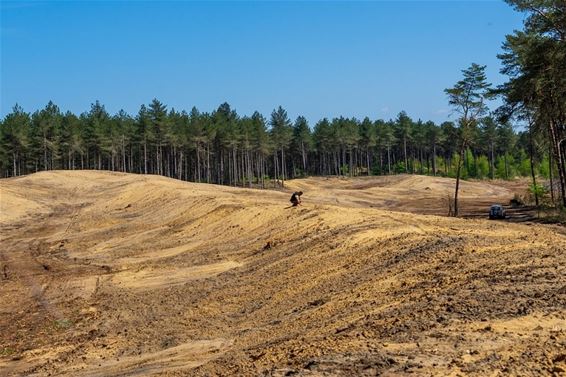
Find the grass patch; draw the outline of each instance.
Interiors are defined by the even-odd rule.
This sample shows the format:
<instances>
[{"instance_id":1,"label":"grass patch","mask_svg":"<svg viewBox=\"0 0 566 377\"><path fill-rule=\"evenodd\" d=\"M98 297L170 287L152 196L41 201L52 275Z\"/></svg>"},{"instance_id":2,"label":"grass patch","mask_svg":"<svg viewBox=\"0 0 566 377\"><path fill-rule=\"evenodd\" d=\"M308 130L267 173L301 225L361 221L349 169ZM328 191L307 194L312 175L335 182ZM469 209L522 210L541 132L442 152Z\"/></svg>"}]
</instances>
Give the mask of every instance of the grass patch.
<instances>
[{"instance_id":1,"label":"grass patch","mask_svg":"<svg viewBox=\"0 0 566 377\"><path fill-rule=\"evenodd\" d=\"M5 348L0 349L0 357L9 356L15 353L15 350L13 348L7 347L3 347Z\"/></svg>"},{"instance_id":2,"label":"grass patch","mask_svg":"<svg viewBox=\"0 0 566 377\"><path fill-rule=\"evenodd\" d=\"M56 327L58 329L67 329L72 326L72 321L68 319L59 319L54 321L54 327Z\"/></svg>"}]
</instances>

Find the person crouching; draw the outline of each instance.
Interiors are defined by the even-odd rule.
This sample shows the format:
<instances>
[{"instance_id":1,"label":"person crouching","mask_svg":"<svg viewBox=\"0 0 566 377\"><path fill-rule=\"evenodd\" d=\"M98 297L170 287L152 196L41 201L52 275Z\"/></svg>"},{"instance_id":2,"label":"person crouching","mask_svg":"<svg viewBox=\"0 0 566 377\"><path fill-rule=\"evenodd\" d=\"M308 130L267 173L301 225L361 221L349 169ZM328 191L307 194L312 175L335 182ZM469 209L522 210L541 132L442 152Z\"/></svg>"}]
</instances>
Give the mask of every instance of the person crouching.
<instances>
[{"instance_id":1,"label":"person crouching","mask_svg":"<svg viewBox=\"0 0 566 377\"><path fill-rule=\"evenodd\" d=\"M297 206L301 204L301 195L304 193L301 191L297 191L299 192L294 192L291 197L290 202L291 202L293 207Z\"/></svg>"}]
</instances>

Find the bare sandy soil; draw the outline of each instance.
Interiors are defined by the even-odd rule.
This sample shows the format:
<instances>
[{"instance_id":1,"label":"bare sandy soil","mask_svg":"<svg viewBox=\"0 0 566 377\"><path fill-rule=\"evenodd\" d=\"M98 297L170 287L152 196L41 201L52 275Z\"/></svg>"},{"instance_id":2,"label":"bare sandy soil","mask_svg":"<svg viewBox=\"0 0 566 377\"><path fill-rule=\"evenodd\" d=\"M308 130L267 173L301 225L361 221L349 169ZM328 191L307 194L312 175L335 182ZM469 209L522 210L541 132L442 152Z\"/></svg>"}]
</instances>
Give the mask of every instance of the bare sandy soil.
<instances>
[{"instance_id":1,"label":"bare sandy soil","mask_svg":"<svg viewBox=\"0 0 566 377\"><path fill-rule=\"evenodd\" d=\"M291 181L286 184L290 190L307 192L309 202L361 208L372 208L447 216L449 207L448 203L453 201L455 183L455 179L414 175L397 175L393 176L363 177L354 179L337 177L321 178L311 178ZM515 192L501 185L495 185L483 182L462 181L459 197L459 206L461 215L481 214L486 215L490 205L498 203L508 204Z\"/></svg>"},{"instance_id":2,"label":"bare sandy soil","mask_svg":"<svg viewBox=\"0 0 566 377\"><path fill-rule=\"evenodd\" d=\"M458 219L404 212L438 213L453 183L447 179L413 176L343 180L335 178L289 181L288 192L251 190L182 182L161 177L87 171L56 171L0 181L0 376L161 376L260 375L271 376L384 375L452 375L497 376L564 375L566 368L566 238L561 228L474 219ZM465 182L462 189L464 206L510 199L512 192L497 185ZM305 190L303 207L288 208L290 191Z\"/></svg>"}]
</instances>

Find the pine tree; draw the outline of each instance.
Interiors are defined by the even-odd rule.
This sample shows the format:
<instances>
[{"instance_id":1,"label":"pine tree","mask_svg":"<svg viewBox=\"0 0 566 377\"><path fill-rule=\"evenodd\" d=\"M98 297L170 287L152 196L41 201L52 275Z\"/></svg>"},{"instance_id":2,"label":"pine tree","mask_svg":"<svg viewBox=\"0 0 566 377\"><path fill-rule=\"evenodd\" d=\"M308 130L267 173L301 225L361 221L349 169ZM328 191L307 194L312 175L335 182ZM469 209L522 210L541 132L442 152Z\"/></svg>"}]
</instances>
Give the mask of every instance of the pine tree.
<instances>
[{"instance_id":1,"label":"pine tree","mask_svg":"<svg viewBox=\"0 0 566 377\"><path fill-rule=\"evenodd\" d=\"M155 173L159 175L164 175L164 154L163 149L166 144L164 143L167 139L169 123L168 125L167 106L154 98L148 108L147 114L149 119L151 130L154 137L155 159L156 166Z\"/></svg>"},{"instance_id":2,"label":"pine tree","mask_svg":"<svg viewBox=\"0 0 566 377\"><path fill-rule=\"evenodd\" d=\"M308 156L312 148L313 143L312 136L307 120L303 116L299 116L296 120L293 127L293 134L292 141L293 151L300 159L300 164L302 175L307 175L308 169Z\"/></svg>"},{"instance_id":3,"label":"pine tree","mask_svg":"<svg viewBox=\"0 0 566 377\"><path fill-rule=\"evenodd\" d=\"M0 129L0 171L5 171L4 176L18 176L26 173L25 159L26 153L29 146L29 138L28 134L31 120L29 114L24 111L17 103L13 108L11 113L8 114L2 122Z\"/></svg>"},{"instance_id":4,"label":"pine tree","mask_svg":"<svg viewBox=\"0 0 566 377\"><path fill-rule=\"evenodd\" d=\"M408 159L407 146L411 138L412 121L410 117L403 111L398 114L396 122L396 135L398 139L402 143L401 147L403 152L404 168L404 172L409 173Z\"/></svg>"},{"instance_id":5,"label":"pine tree","mask_svg":"<svg viewBox=\"0 0 566 377\"><path fill-rule=\"evenodd\" d=\"M286 111L280 106L271 113L270 124L271 128L270 132L275 146L274 153L274 176L276 180L281 178L281 185L284 186L284 182L287 177L287 164L286 153L289 149L292 140L293 130ZM279 152L281 159L279 164Z\"/></svg>"},{"instance_id":6,"label":"pine tree","mask_svg":"<svg viewBox=\"0 0 566 377\"><path fill-rule=\"evenodd\" d=\"M364 151L365 157L365 168L367 171L367 175L371 175L373 154L372 152L377 144L377 128L375 123L371 121L368 117L365 117L359 126L360 142L361 143L360 148Z\"/></svg>"},{"instance_id":7,"label":"pine tree","mask_svg":"<svg viewBox=\"0 0 566 377\"><path fill-rule=\"evenodd\" d=\"M471 143L479 120L488 110L486 102L493 96L490 90L491 84L487 83L485 73L486 67L473 63L470 67L462 71L464 77L451 88L445 89L445 93L448 95L449 103L460 116L458 122L460 130L460 157L458 161L456 176L456 185L454 199L453 215L458 217L458 197L461 169L465 151Z\"/></svg>"}]
</instances>

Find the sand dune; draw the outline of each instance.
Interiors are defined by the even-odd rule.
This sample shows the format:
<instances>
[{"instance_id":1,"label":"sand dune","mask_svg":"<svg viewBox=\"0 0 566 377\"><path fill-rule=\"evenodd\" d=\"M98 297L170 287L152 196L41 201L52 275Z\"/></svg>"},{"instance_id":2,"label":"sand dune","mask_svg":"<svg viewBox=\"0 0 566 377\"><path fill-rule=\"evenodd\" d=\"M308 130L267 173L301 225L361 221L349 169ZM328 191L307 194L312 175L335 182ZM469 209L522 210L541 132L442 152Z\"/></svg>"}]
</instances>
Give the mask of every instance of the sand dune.
<instances>
[{"instance_id":1,"label":"sand dune","mask_svg":"<svg viewBox=\"0 0 566 377\"><path fill-rule=\"evenodd\" d=\"M90 171L56 171L0 181L0 311L0 375L126 376L131 375L404 375L559 375L566 370L566 238L560 229L539 225L457 219L428 215L443 212L443 202L454 184L448 179L412 176L353 179L319 178L289 181L285 191L255 190L182 182L161 177ZM514 194L501 186L466 181L461 189L464 204L507 200ZM305 190L304 205L295 209L287 206L291 191Z\"/></svg>"}]
</instances>

